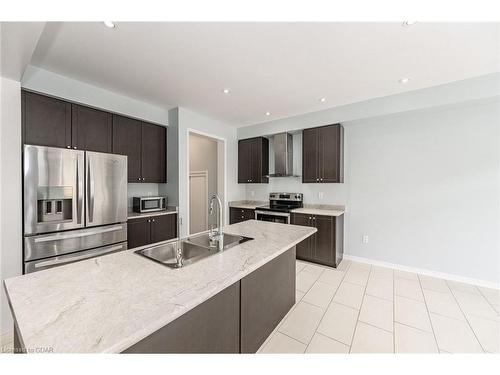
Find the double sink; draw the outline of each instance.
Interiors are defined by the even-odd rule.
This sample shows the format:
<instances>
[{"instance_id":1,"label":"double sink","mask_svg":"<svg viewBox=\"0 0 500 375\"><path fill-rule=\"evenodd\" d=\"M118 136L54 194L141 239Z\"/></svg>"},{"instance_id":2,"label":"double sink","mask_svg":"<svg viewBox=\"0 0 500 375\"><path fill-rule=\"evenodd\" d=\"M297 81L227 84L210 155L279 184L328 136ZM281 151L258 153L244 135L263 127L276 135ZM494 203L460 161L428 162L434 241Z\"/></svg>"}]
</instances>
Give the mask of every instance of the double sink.
<instances>
[{"instance_id":1,"label":"double sink","mask_svg":"<svg viewBox=\"0 0 500 375\"><path fill-rule=\"evenodd\" d=\"M224 233L217 239L212 239L208 233L202 233L197 235L188 237L188 238L136 251L136 253L156 262L160 263L171 268L179 268L196 262L206 257L217 254L222 248L222 251L247 241L252 240L252 238ZM219 245L222 241L222 246Z\"/></svg>"}]
</instances>

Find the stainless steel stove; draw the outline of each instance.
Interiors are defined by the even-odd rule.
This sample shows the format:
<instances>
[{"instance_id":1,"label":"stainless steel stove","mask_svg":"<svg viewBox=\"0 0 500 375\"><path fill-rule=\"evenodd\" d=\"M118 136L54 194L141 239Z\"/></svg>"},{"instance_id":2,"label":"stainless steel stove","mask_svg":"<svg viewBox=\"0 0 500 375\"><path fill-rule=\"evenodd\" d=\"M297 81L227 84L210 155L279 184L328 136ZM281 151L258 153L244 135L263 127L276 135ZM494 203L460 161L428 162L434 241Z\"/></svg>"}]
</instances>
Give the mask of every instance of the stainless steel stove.
<instances>
[{"instance_id":1,"label":"stainless steel stove","mask_svg":"<svg viewBox=\"0 0 500 375\"><path fill-rule=\"evenodd\" d=\"M269 206L258 207L255 212L255 219L257 220L274 222L288 224L290 223L290 212L294 209L303 207L303 193L280 193L269 193Z\"/></svg>"}]
</instances>

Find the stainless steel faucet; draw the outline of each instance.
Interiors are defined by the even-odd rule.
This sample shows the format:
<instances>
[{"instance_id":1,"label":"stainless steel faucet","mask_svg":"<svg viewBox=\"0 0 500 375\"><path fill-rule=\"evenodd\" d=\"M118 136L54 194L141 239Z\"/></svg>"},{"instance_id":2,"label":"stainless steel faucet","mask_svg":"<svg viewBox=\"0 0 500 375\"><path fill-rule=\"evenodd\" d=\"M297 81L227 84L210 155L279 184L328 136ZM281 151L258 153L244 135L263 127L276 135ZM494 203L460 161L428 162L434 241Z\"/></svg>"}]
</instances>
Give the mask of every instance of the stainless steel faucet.
<instances>
[{"instance_id":1,"label":"stainless steel faucet","mask_svg":"<svg viewBox=\"0 0 500 375\"><path fill-rule=\"evenodd\" d=\"M218 207L218 212L216 232L214 232L212 225L209 232L209 237L211 244L216 242L218 251L223 251L223 243L222 222L223 218L222 217L222 203L220 198L217 194L213 194L209 201L209 214L212 215L214 210L214 203L216 200Z\"/></svg>"}]
</instances>

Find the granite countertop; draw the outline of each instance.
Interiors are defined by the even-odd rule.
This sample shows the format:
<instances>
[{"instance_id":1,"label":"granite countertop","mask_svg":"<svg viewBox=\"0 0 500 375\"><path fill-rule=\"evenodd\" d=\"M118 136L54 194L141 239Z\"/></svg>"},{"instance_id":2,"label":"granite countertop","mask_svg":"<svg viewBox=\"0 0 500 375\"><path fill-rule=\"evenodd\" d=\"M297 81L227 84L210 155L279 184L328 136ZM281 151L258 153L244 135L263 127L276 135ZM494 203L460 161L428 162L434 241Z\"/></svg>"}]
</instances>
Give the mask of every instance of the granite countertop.
<instances>
[{"instance_id":1,"label":"granite countertop","mask_svg":"<svg viewBox=\"0 0 500 375\"><path fill-rule=\"evenodd\" d=\"M339 216L345 213L345 206L335 205L327 205L309 204L305 204L303 208L294 209L290 212L297 213L307 214L314 215L337 216Z\"/></svg>"},{"instance_id":2,"label":"granite countertop","mask_svg":"<svg viewBox=\"0 0 500 375\"><path fill-rule=\"evenodd\" d=\"M229 202L229 207L245 209L255 209L259 207L265 206L269 204L269 202L261 201L257 201L244 200L240 201L235 201Z\"/></svg>"},{"instance_id":3,"label":"granite countertop","mask_svg":"<svg viewBox=\"0 0 500 375\"><path fill-rule=\"evenodd\" d=\"M4 284L22 344L25 348L51 347L54 352L120 352L126 349L268 262L314 233L316 228L251 220L224 227L224 232L255 238L181 269L172 269L140 256L129 250L4 280Z\"/></svg>"},{"instance_id":4,"label":"granite countertop","mask_svg":"<svg viewBox=\"0 0 500 375\"><path fill-rule=\"evenodd\" d=\"M130 211L127 214L127 219L131 219L149 217L170 214L178 213L178 209L175 207L168 207L166 210L149 212L141 213Z\"/></svg>"}]
</instances>

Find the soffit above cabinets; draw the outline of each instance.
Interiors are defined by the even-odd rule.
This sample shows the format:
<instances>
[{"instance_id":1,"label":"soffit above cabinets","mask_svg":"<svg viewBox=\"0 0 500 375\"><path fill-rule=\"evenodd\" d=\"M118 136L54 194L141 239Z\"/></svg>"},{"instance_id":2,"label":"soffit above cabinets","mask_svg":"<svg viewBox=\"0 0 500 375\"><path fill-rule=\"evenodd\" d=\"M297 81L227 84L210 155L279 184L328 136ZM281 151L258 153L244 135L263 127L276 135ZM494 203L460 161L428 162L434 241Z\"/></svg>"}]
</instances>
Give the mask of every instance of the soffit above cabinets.
<instances>
[{"instance_id":1,"label":"soffit above cabinets","mask_svg":"<svg viewBox=\"0 0 500 375\"><path fill-rule=\"evenodd\" d=\"M117 22L115 29L109 29L101 22L83 23L47 23L32 59L32 65L158 105L181 106L236 126L252 124L437 85L499 71L499 23L418 23L410 27L402 27L401 23L135 23ZM397 82L404 77L411 78L405 85Z\"/></svg>"}]
</instances>

